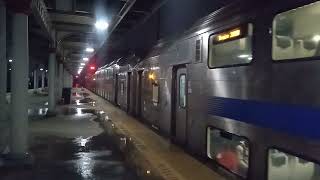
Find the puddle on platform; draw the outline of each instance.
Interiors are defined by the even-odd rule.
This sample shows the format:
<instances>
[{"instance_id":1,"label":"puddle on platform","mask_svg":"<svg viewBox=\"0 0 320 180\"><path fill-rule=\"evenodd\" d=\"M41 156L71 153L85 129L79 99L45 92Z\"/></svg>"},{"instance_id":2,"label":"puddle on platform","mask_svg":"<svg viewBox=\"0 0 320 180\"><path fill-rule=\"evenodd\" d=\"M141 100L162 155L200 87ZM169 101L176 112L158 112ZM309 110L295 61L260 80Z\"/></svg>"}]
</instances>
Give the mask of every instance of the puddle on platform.
<instances>
[{"instance_id":1,"label":"puddle on platform","mask_svg":"<svg viewBox=\"0 0 320 180\"><path fill-rule=\"evenodd\" d=\"M48 110L48 108L30 108L32 109L28 109L28 116L30 120L41 119L45 118L47 114Z\"/></svg>"},{"instance_id":2,"label":"puddle on platform","mask_svg":"<svg viewBox=\"0 0 320 180\"><path fill-rule=\"evenodd\" d=\"M70 139L52 136L42 136L34 137L30 150L35 159L35 163L33 167L29 169L0 169L0 178L8 180L21 179L40 180L44 179L49 180L73 180L71 179L80 180L98 180L102 179L123 180L139 180L134 170L129 168L125 163L122 154L117 149L113 139L104 133L100 134L100 135L89 138L85 138L79 137L75 139Z\"/></svg>"},{"instance_id":3,"label":"puddle on platform","mask_svg":"<svg viewBox=\"0 0 320 180\"><path fill-rule=\"evenodd\" d=\"M64 115L82 115L90 113L90 114L94 114L95 112L95 110L94 109L84 108L68 107L64 108L61 109L61 114Z\"/></svg>"},{"instance_id":4,"label":"puddle on platform","mask_svg":"<svg viewBox=\"0 0 320 180\"><path fill-rule=\"evenodd\" d=\"M92 107L96 106L96 101L90 98L87 97L83 99L80 99L72 101L72 104L81 105L85 105L94 106Z\"/></svg>"}]
</instances>

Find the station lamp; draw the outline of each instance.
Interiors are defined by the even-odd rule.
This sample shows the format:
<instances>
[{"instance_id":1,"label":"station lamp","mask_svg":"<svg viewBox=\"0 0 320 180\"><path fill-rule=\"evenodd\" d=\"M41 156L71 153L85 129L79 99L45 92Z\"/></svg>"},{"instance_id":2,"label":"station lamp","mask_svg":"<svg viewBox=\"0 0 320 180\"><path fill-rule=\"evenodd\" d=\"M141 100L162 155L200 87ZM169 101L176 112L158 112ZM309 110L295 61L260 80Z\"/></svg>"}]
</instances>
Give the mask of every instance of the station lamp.
<instances>
[{"instance_id":1,"label":"station lamp","mask_svg":"<svg viewBox=\"0 0 320 180\"><path fill-rule=\"evenodd\" d=\"M12 62L14 61L11 59L9 59L10 64Z\"/></svg>"},{"instance_id":2,"label":"station lamp","mask_svg":"<svg viewBox=\"0 0 320 180\"><path fill-rule=\"evenodd\" d=\"M84 63L80 63L81 66L84 66L86 64Z\"/></svg>"},{"instance_id":3,"label":"station lamp","mask_svg":"<svg viewBox=\"0 0 320 180\"><path fill-rule=\"evenodd\" d=\"M101 20L97 20L95 24L96 29L102 31L106 30L109 26L109 23L104 20L100 19Z\"/></svg>"},{"instance_id":4,"label":"station lamp","mask_svg":"<svg viewBox=\"0 0 320 180\"><path fill-rule=\"evenodd\" d=\"M87 47L86 50L86 52L91 52L89 53L94 52L94 49L90 47Z\"/></svg>"},{"instance_id":5,"label":"station lamp","mask_svg":"<svg viewBox=\"0 0 320 180\"><path fill-rule=\"evenodd\" d=\"M90 59L86 57L85 58L84 56L83 61L88 61Z\"/></svg>"},{"instance_id":6,"label":"station lamp","mask_svg":"<svg viewBox=\"0 0 320 180\"><path fill-rule=\"evenodd\" d=\"M315 35L312 39L314 40L312 41L319 42L320 40L320 35Z\"/></svg>"},{"instance_id":7,"label":"station lamp","mask_svg":"<svg viewBox=\"0 0 320 180\"><path fill-rule=\"evenodd\" d=\"M43 68L40 68L40 71L43 71Z\"/></svg>"}]
</instances>

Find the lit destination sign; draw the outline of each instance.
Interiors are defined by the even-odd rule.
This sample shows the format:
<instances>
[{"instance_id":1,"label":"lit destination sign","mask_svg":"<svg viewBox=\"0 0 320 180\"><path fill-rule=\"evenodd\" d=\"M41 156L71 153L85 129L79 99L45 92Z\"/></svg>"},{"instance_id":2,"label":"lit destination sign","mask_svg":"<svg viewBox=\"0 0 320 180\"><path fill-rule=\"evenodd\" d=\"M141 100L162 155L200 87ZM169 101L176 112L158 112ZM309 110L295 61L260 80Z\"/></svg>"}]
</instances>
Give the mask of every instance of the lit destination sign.
<instances>
[{"instance_id":1,"label":"lit destination sign","mask_svg":"<svg viewBox=\"0 0 320 180\"><path fill-rule=\"evenodd\" d=\"M228 32L225 32L217 35L215 39L216 42L219 42L224 41L238 37L242 35L241 32L241 30L239 29L235 29Z\"/></svg>"}]
</instances>

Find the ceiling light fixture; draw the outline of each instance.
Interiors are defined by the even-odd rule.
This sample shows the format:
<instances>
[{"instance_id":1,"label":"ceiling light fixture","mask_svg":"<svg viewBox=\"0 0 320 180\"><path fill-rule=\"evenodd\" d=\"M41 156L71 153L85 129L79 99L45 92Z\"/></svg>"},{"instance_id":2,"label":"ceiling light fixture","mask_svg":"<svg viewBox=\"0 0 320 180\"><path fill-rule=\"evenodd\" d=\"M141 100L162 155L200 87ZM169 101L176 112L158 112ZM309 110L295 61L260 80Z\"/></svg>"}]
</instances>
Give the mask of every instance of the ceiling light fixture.
<instances>
[{"instance_id":1,"label":"ceiling light fixture","mask_svg":"<svg viewBox=\"0 0 320 180\"><path fill-rule=\"evenodd\" d=\"M11 59L9 59L10 64L12 62L14 61Z\"/></svg>"},{"instance_id":2,"label":"ceiling light fixture","mask_svg":"<svg viewBox=\"0 0 320 180\"><path fill-rule=\"evenodd\" d=\"M43 68L40 68L40 71L43 71Z\"/></svg>"},{"instance_id":3,"label":"ceiling light fixture","mask_svg":"<svg viewBox=\"0 0 320 180\"><path fill-rule=\"evenodd\" d=\"M80 63L81 66L84 66L86 64L84 63Z\"/></svg>"},{"instance_id":4,"label":"ceiling light fixture","mask_svg":"<svg viewBox=\"0 0 320 180\"><path fill-rule=\"evenodd\" d=\"M90 59L86 57L83 58L84 61L88 61Z\"/></svg>"},{"instance_id":5,"label":"ceiling light fixture","mask_svg":"<svg viewBox=\"0 0 320 180\"><path fill-rule=\"evenodd\" d=\"M86 50L86 52L94 52L94 49L90 47L87 47Z\"/></svg>"},{"instance_id":6,"label":"ceiling light fixture","mask_svg":"<svg viewBox=\"0 0 320 180\"><path fill-rule=\"evenodd\" d=\"M320 40L320 35L315 35L312 39L314 40L312 41L319 42Z\"/></svg>"},{"instance_id":7,"label":"ceiling light fixture","mask_svg":"<svg viewBox=\"0 0 320 180\"><path fill-rule=\"evenodd\" d=\"M96 20L95 26L97 30L101 30L102 31L106 30L109 26L108 22L107 22L104 20L98 20L97 22Z\"/></svg>"}]
</instances>

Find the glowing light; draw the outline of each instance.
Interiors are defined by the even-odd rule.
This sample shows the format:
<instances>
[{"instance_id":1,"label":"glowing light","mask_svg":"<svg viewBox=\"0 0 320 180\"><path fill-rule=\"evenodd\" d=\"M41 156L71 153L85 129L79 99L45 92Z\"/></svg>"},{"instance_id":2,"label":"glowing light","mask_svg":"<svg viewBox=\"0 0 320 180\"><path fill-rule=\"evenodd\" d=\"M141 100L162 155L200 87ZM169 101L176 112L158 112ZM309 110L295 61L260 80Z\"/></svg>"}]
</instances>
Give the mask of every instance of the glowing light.
<instances>
[{"instance_id":1,"label":"glowing light","mask_svg":"<svg viewBox=\"0 0 320 180\"><path fill-rule=\"evenodd\" d=\"M40 71L43 71L43 68L40 68Z\"/></svg>"},{"instance_id":2,"label":"glowing light","mask_svg":"<svg viewBox=\"0 0 320 180\"><path fill-rule=\"evenodd\" d=\"M90 47L87 47L86 50L86 52L94 52L94 49Z\"/></svg>"},{"instance_id":3,"label":"glowing light","mask_svg":"<svg viewBox=\"0 0 320 180\"><path fill-rule=\"evenodd\" d=\"M93 81L96 81L96 78L93 78Z\"/></svg>"},{"instance_id":4,"label":"glowing light","mask_svg":"<svg viewBox=\"0 0 320 180\"><path fill-rule=\"evenodd\" d=\"M11 59L9 59L10 64L12 62L14 61Z\"/></svg>"},{"instance_id":5,"label":"glowing light","mask_svg":"<svg viewBox=\"0 0 320 180\"><path fill-rule=\"evenodd\" d=\"M94 66L90 66L90 68L91 70L95 70L95 67Z\"/></svg>"},{"instance_id":6,"label":"glowing light","mask_svg":"<svg viewBox=\"0 0 320 180\"><path fill-rule=\"evenodd\" d=\"M48 70L45 70L45 72L48 72Z\"/></svg>"},{"instance_id":7,"label":"glowing light","mask_svg":"<svg viewBox=\"0 0 320 180\"><path fill-rule=\"evenodd\" d=\"M108 22L107 22L104 20L98 20L97 22L96 20L95 26L98 30L102 30L102 31L107 29L109 26Z\"/></svg>"},{"instance_id":8,"label":"glowing light","mask_svg":"<svg viewBox=\"0 0 320 180\"><path fill-rule=\"evenodd\" d=\"M315 35L312 39L314 40L312 41L319 42L320 40L320 35Z\"/></svg>"},{"instance_id":9,"label":"glowing light","mask_svg":"<svg viewBox=\"0 0 320 180\"><path fill-rule=\"evenodd\" d=\"M154 80L155 79L155 75L152 73L151 74L150 73L148 77L150 78L148 79Z\"/></svg>"},{"instance_id":10,"label":"glowing light","mask_svg":"<svg viewBox=\"0 0 320 180\"><path fill-rule=\"evenodd\" d=\"M150 174L151 172L152 171L148 170L147 169L146 174Z\"/></svg>"},{"instance_id":11,"label":"glowing light","mask_svg":"<svg viewBox=\"0 0 320 180\"><path fill-rule=\"evenodd\" d=\"M241 35L241 33L240 29L236 29L236 30L230 32L230 38L236 37Z\"/></svg>"},{"instance_id":12,"label":"glowing light","mask_svg":"<svg viewBox=\"0 0 320 180\"><path fill-rule=\"evenodd\" d=\"M246 54L242 54L237 57L242 58L247 58L251 56L247 54Z\"/></svg>"},{"instance_id":13,"label":"glowing light","mask_svg":"<svg viewBox=\"0 0 320 180\"><path fill-rule=\"evenodd\" d=\"M9 71L13 70L11 69L10 67Z\"/></svg>"},{"instance_id":14,"label":"glowing light","mask_svg":"<svg viewBox=\"0 0 320 180\"><path fill-rule=\"evenodd\" d=\"M86 64L84 63L80 63L81 66L84 66Z\"/></svg>"},{"instance_id":15,"label":"glowing light","mask_svg":"<svg viewBox=\"0 0 320 180\"><path fill-rule=\"evenodd\" d=\"M85 58L84 56L83 61L88 61L90 59L86 57Z\"/></svg>"},{"instance_id":16,"label":"glowing light","mask_svg":"<svg viewBox=\"0 0 320 180\"><path fill-rule=\"evenodd\" d=\"M78 76L77 74L76 78L80 77Z\"/></svg>"},{"instance_id":17,"label":"glowing light","mask_svg":"<svg viewBox=\"0 0 320 180\"><path fill-rule=\"evenodd\" d=\"M234 29L236 30L232 30L232 31L220 34L217 36L217 41L223 41L233 38L237 37L241 35L241 30L239 29Z\"/></svg>"}]
</instances>

